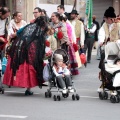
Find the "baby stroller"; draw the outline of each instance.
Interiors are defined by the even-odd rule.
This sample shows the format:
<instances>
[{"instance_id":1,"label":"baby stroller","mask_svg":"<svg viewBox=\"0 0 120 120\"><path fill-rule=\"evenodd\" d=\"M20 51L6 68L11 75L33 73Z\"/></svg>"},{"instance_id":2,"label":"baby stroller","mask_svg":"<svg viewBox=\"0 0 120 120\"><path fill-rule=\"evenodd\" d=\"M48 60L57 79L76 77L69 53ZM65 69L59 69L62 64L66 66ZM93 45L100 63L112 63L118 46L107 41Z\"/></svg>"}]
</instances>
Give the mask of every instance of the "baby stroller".
<instances>
[{"instance_id":1,"label":"baby stroller","mask_svg":"<svg viewBox=\"0 0 120 120\"><path fill-rule=\"evenodd\" d=\"M62 93L62 98L63 96L63 98L67 98L68 97L70 93L69 90L65 95L64 93L63 95L62 90L58 84L57 83L56 77L55 74L54 74L52 69L54 60L54 56L55 54L59 54L63 56L63 61L67 66L69 63L69 58L66 51L62 49L57 49L52 55L51 59L50 59L48 64L45 66L48 70L49 71L49 75L47 76L49 76L48 80L49 86L48 84L49 88L48 87L47 92L45 92L45 97L48 98L48 97L50 98L52 97L52 93L54 92L58 92L56 93L58 94L53 96L54 101L58 101L56 100L60 101L61 100L61 96L60 93ZM73 80L72 82L72 87L74 91L72 94L72 100L76 100L74 99L79 100L80 98L80 97L77 93L76 89L73 83ZM45 80L44 76L43 74L43 77ZM46 71L45 73L47 73Z\"/></svg>"},{"instance_id":2,"label":"baby stroller","mask_svg":"<svg viewBox=\"0 0 120 120\"><path fill-rule=\"evenodd\" d=\"M119 89L120 91L120 86L114 87L113 85L114 79L117 73L120 73L120 67L119 69L115 69L113 72L109 72L111 71L108 66L111 65L115 64L114 63L114 62L118 56L119 55L109 55L107 61L105 61L105 53L104 48L103 50L101 46L100 50L101 58L99 65L100 70L101 70L99 74L99 78L102 82L102 85L99 87L103 90L100 92L99 93L99 98L102 100L107 100L108 98L108 92L106 91L110 91L111 93L110 97L110 101L113 103L119 103L120 101L120 93Z\"/></svg>"}]
</instances>

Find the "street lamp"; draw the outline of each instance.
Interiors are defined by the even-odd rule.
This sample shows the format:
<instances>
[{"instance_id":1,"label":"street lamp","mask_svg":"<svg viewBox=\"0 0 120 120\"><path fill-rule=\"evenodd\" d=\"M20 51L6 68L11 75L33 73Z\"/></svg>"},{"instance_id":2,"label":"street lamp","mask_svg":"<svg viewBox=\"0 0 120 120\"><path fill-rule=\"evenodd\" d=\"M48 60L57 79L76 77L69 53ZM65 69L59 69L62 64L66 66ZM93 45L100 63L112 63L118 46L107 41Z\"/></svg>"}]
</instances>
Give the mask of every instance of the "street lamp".
<instances>
[{"instance_id":1,"label":"street lamp","mask_svg":"<svg viewBox=\"0 0 120 120\"><path fill-rule=\"evenodd\" d=\"M61 5L64 5L64 0L61 0Z\"/></svg>"}]
</instances>

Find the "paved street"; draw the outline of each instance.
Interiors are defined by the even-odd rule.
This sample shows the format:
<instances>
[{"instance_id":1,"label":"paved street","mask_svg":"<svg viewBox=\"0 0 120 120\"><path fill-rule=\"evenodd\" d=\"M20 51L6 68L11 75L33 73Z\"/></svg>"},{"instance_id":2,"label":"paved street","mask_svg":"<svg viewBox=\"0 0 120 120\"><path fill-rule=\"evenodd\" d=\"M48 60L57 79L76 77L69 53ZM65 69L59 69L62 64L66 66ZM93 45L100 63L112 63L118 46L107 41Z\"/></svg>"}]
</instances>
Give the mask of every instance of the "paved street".
<instances>
[{"instance_id":1,"label":"paved street","mask_svg":"<svg viewBox=\"0 0 120 120\"><path fill-rule=\"evenodd\" d=\"M114 104L109 101L111 100L100 100L98 97L97 88L99 87L100 83L98 79L98 71L99 73L98 65L99 61L97 60L96 59L94 53L93 54L91 64L87 64L87 68L80 68L80 75L74 77L74 83L76 87L78 93L81 97L79 101L72 101L71 94L67 99L63 99L63 97L61 101L53 101L53 98L45 98L44 95L45 90L46 91L47 87L43 87L43 89L40 89L37 87L31 90L35 93L34 94L33 96L24 96L24 93L25 89L15 88L10 88L6 87L5 89L5 93L4 95L0 94L0 120L18 120L22 119L29 120L114 120L119 120L120 110L120 103L118 103Z\"/></svg>"}]
</instances>

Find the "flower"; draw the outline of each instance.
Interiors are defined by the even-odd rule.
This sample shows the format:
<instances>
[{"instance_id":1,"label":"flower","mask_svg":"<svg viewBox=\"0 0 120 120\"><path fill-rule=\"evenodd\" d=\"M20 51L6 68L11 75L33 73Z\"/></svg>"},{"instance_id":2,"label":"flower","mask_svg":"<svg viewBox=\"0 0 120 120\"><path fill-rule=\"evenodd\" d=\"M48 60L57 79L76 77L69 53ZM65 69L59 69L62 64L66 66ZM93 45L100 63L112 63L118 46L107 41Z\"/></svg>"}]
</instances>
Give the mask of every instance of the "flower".
<instances>
[{"instance_id":1,"label":"flower","mask_svg":"<svg viewBox=\"0 0 120 120\"><path fill-rule=\"evenodd\" d=\"M45 45L48 47L50 47L50 43L47 39L45 42Z\"/></svg>"},{"instance_id":2,"label":"flower","mask_svg":"<svg viewBox=\"0 0 120 120\"><path fill-rule=\"evenodd\" d=\"M74 43L73 42L73 47L75 51L75 53L78 49L78 45Z\"/></svg>"},{"instance_id":3,"label":"flower","mask_svg":"<svg viewBox=\"0 0 120 120\"><path fill-rule=\"evenodd\" d=\"M58 31L57 36L57 37L60 41L63 37L63 32L62 31Z\"/></svg>"}]
</instances>

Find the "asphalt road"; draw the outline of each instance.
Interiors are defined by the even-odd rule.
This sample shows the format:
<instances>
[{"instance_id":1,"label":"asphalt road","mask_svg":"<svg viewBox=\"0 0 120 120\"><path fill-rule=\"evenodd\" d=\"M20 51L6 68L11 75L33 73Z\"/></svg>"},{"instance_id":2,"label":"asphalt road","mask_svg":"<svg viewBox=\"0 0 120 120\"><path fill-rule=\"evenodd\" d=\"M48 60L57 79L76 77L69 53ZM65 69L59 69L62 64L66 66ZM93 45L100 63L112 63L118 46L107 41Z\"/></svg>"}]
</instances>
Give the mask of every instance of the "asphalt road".
<instances>
[{"instance_id":1,"label":"asphalt road","mask_svg":"<svg viewBox=\"0 0 120 120\"><path fill-rule=\"evenodd\" d=\"M100 100L98 97L97 88L99 87L100 83L98 79L98 71L99 73L98 65L99 61L97 60L96 59L94 55L93 54L91 63L87 65L87 68L82 67L81 69L80 67L80 75L73 78L74 80L74 84L77 90L77 92L80 96L80 100L78 101L73 101L71 95L72 97L72 93L67 99L62 98L61 101L53 101L53 98L45 98L44 94L47 89L47 87L43 87L43 89L40 89L37 87L31 90L35 93L34 94L33 96L24 96L24 93L25 89L19 88L11 88L5 87L5 94L0 94L0 120L23 120L21 119L28 120L118 120L120 119L119 114L120 116L120 103L116 103L116 104L111 103L109 99L107 100Z\"/></svg>"}]
</instances>

